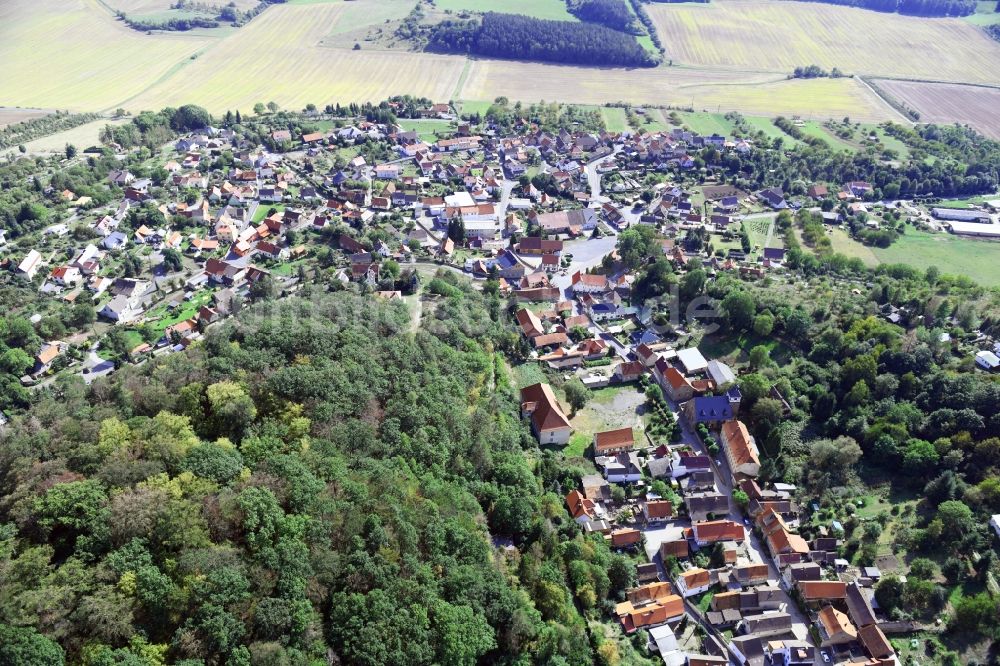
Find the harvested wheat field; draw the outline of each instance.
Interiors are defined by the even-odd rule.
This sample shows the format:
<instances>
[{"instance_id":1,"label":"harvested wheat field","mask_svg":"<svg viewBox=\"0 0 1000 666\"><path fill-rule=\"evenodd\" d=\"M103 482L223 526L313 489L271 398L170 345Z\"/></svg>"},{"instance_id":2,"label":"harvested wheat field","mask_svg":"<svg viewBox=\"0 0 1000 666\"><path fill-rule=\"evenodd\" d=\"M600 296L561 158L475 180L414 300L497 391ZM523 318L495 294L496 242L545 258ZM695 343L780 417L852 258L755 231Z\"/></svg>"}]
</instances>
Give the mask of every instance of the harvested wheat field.
<instances>
[{"instance_id":1,"label":"harvested wheat field","mask_svg":"<svg viewBox=\"0 0 1000 666\"><path fill-rule=\"evenodd\" d=\"M301 108L310 102L321 106L332 102L379 101L395 94L410 94L448 100L458 81L465 63L463 58L404 52L371 51L321 47L317 44L333 29L345 8L343 3L279 5L270 7L248 25L217 43L183 71L183 75L160 83L127 103L129 110L156 108L188 102L204 105L210 112L223 112L229 109L247 111L257 102L274 101L285 108Z\"/></svg>"},{"instance_id":2,"label":"harvested wheat field","mask_svg":"<svg viewBox=\"0 0 1000 666\"><path fill-rule=\"evenodd\" d=\"M711 71L674 67L661 67L653 69L599 69L503 61L482 60L473 62L460 96L468 100L490 100L499 95L526 102L553 101L599 104L620 101L642 104L668 105L714 111L738 110L753 115L797 115L827 118L849 116L857 121L872 122L899 118L898 114L863 84L853 79L835 79L791 80L771 74L749 74L731 71Z\"/></svg>"},{"instance_id":3,"label":"harvested wheat field","mask_svg":"<svg viewBox=\"0 0 1000 666\"><path fill-rule=\"evenodd\" d=\"M0 104L92 111L106 109L139 92L202 49L212 39L180 35L146 35L132 30L114 20L111 14L94 0L3 0L0 8Z\"/></svg>"},{"instance_id":4,"label":"harvested wheat field","mask_svg":"<svg viewBox=\"0 0 1000 666\"><path fill-rule=\"evenodd\" d=\"M10 107L0 107L0 128L10 125L50 115L52 112L48 110Z\"/></svg>"},{"instance_id":5,"label":"harvested wheat field","mask_svg":"<svg viewBox=\"0 0 1000 666\"><path fill-rule=\"evenodd\" d=\"M1000 140L1000 89L965 85L879 80L877 86L904 104L920 113L922 122L949 123L956 123L968 124L985 135Z\"/></svg>"},{"instance_id":6,"label":"harvested wheat field","mask_svg":"<svg viewBox=\"0 0 1000 666\"><path fill-rule=\"evenodd\" d=\"M669 57L678 62L691 65L789 73L796 67L815 64L829 70L836 66L844 73L982 83L1000 83L1000 45L975 26L958 19L912 17L820 3L776 0L719 0L704 4L650 4L646 8L656 25Z\"/></svg>"}]
</instances>

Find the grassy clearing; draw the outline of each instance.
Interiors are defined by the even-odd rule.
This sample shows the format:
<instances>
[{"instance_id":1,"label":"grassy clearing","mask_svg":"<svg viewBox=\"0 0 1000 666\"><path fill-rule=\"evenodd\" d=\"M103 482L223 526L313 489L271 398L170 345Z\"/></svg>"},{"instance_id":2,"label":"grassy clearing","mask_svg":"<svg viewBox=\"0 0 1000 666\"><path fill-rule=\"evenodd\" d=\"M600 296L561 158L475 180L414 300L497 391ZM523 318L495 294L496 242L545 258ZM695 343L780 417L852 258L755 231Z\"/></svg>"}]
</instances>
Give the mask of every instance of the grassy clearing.
<instances>
[{"instance_id":1,"label":"grassy clearing","mask_svg":"<svg viewBox=\"0 0 1000 666\"><path fill-rule=\"evenodd\" d=\"M908 227L905 234L894 242L889 248L869 247L853 239L842 228L832 228L829 233L833 250L850 257L859 257L867 266L874 267L884 263L907 264L922 271L934 265L943 273L967 276L983 286L1000 286L1000 272L995 268L1000 258L1000 243L995 241L979 240L957 236L946 233L932 233L918 230Z\"/></svg>"},{"instance_id":2,"label":"grassy clearing","mask_svg":"<svg viewBox=\"0 0 1000 666\"><path fill-rule=\"evenodd\" d=\"M965 275L985 286L1000 286L1000 272L996 269L1000 258L1000 243L970 239L942 233L933 234L908 228L905 235L900 238L887 249L876 248L872 250L882 263L906 263L923 270L933 265L938 267L942 273Z\"/></svg>"},{"instance_id":3,"label":"grassy clearing","mask_svg":"<svg viewBox=\"0 0 1000 666\"><path fill-rule=\"evenodd\" d=\"M909 147L897 138L887 134L883 128L875 126L867 126L862 129L868 134L874 132L882 144L888 149L895 151L901 160L905 160L909 158L910 152Z\"/></svg>"},{"instance_id":4,"label":"grassy clearing","mask_svg":"<svg viewBox=\"0 0 1000 666\"><path fill-rule=\"evenodd\" d=\"M751 333L745 333L738 336L719 336L713 335L704 337L697 345L702 354L709 358L721 360L733 366L744 364L748 362L750 350L757 346L764 346L769 350L771 359L780 365L789 361L793 351L776 338L770 337L763 338Z\"/></svg>"},{"instance_id":5,"label":"grassy clearing","mask_svg":"<svg viewBox=\"0 0 1000 666\"><path fill-rule=\"evenodd\" d=\"M667 131L671 128L665 120L659 109L647 108L644 114L638 114L641 120L641 124L638 130L649 132Z\"/></svg>"},{"instance_id":6,"label":"grassy clearing","mask_svg":"<svg viewBox=\"0 0 1000 666\"><path fill-rule=\"evenodd\" d=\"M612 107L601 107L600 110L601 115L605 122L606 128L609 132L623 132L629 130L630 128L626 119L626 114L624 108Z\"/></svg>"},{"instance_id":7,"label":"grassy clearing","mask_svg":"<svg viewBox=\"0 0 1000 666\"><path fill-rule=\"evenodd\" d=\"M296 0L290 4L314 4L328 2L339 2L343 5L338 10L338 16L323 41L323 45L338 45L351 48L354 40L346 41L336 38L347 36L362 40L368 29L384 25L385 23L402 19L412 10L414 3L410 0L351 0L347 3L340 0Z\"/></svg>"},{"instance_id":8,"label":"grassy clearing","mask_svg":"<svg viewBox=\"0 0 1000 666\"><path fill-rule=\"evenodd\" d=\"M966 22L979 26L984 26L1000 24L1000 13L996 12L996 3L989 0L978 0L976 12L963 18Z\"/></svg>"},{"instance_id":9,"label":"grassy clearing","mask_svg":"<svg viewBox=\"0 0 1000 666\"><path fill-rule=\"evenodd\" d=\"M822 123L815 121L809 121L802 124L800 128L805 135L815 137L825 141L835 150L840 150L855 151L858 147L846 141L845 141L822 125Z\"/></svg>"},{"instance_id":10,"label":"grassy clearing","mask_svg":"<svg viewBox=\"0 0 1000 666\"><path fill-rule=\"evenodd\" d=\"M859 258L864 262L866 266L873 267L877 266L881 262L870 247L863 244L851 238L845 230L841 228L832 228L829 233L829 237L834 251L849 257L855 258Z\"/></svg>"},{"instance_id":11,"label":"grassy clearing","mask_svg":"<svg viewBox=\"0 0 1000 666\"><path fill-rule=\"evenodd\" d=\"M450 135L454 131L451 127L449 121L442 120L406 119L399 119L398 124L406 131L416 131L421 139L425 141L432 142L446 134Z\"/></svg>"},{"instance_id":12,"label":"grassy clearing","mask_svg":"<svg viewBox=\"0 0 1000 666\"><path fill-rule=\"evenodd\" d=\"M774 125L773 118L756 116L745 116L745 123L754 129L764 133L768 138L773 139L781 138L784 145L789 146L799 145L801 142Z\"/></svg>"},{"instance_id":13,"label":"grassy clearing","mask_svg":"<svg viewBox=\"0 0 1000 666\"><path fill-rule=\"evenodd\" d=\"M439 10L456 12L467 11L475 11L480 12L493 11L526 15L544 19L575 21L577 19L569 13L563 0L435 0L434 4Z\"/></svg>"},{"instance_id":14,"label":"grassy clearing","mask_svg":"<svg viewBox=\"0 0 1000 666\"><path fill-rule=\"evenodd\" d=\"M721 113L689 112L678 112L683 122L682 126L687 128L693 132L704 135L718 134L723 135L727 135L731 134L734 128L734 124Z\"/></svg>"},{"instance_id":15,"label":"grassy clearing","mask_svg":"<svg viewBox=\"0 0 1000 666\"><path fill-rule=\"evenodd\" d=\"M672 59L690 65L788 73L797 66L816 64L828 70L836 66L847 73L985 83L996 82L996 67L1000 59L1000 46L975 26L958 19L931 19L883 13L848 7L776 0L748 0L737 2L726 1L701 4L654 4L647 8ZM914 44L921 44L921 57L914 57Z\"/></svg>"}]
</instances>

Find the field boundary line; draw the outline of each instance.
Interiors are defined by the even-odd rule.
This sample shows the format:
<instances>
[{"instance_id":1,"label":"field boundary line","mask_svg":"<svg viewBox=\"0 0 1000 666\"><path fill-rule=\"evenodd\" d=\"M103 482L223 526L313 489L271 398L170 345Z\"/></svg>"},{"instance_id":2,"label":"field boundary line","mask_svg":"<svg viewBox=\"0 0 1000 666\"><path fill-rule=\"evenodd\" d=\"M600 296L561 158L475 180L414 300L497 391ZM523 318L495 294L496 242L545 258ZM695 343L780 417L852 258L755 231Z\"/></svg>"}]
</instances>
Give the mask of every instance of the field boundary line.
<instances>
[{"instance_id":1,"label":"field boundary line","mask_svg":"<svg viewBox=\"0 0 1000 666\"><path fill-rule=\"evenodd\" d=\"M467 57L464 64L463 69L459 76L457 83L452 95L452 100L461 100L461 95L468 78L472 65L472 60Z\"/></svg>"},{"instance_id":2,"label":"field boundary line","mask_svg":"<svg viewBox=\"0 0 1000 666\"><path fill-rule=\"evenodd\" d=\"M856 79L870 91L878 99L906 124L912 126L915 124L912 118L903 113L898 107L901 103L894 98L890 99L891 94L877 86L873 85L863 77L857 75Z\"/></svg>"}]
</instances>

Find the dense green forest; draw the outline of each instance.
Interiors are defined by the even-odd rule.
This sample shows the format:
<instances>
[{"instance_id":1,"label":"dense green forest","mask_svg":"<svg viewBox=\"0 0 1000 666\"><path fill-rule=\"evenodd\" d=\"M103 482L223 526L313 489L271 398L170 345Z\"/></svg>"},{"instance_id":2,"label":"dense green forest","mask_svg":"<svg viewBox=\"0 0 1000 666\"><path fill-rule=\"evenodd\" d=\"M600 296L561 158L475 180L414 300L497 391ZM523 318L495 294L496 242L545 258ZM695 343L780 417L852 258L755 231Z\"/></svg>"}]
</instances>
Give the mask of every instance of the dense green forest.
<instances>
[{"instance_id":1,"label":"dense green forest","mask_svg":"<svg viewBox=\"0 0 1000 666\"><path fill-rule=\"evenodd\" d=\"M729 154L721 162L735 177L737 182L752 188L775 185L782 186L786 192L800 193L794 184L804 182L837 182L866 181L875 185L874 199L912 198L918 196L968 196L976 194L994 193L1000 183L1000 142L986 138L971 129L957 126L921 125L911 128L889 123L885 130L908 146L910 155L900 166L889 164L873 151L840 151L832 149L822 139L814 141L803 135L803 140L809 144L785 151L775 150L756 150L745 157ZM778 118L774 123L791 132L802 132L786 119ZM718 152L708 148L705 163L717 163ZM771 147L779 148L785 143L779 137ZM936 159L925 159L933 155Z\"/></svg>"},{"instance_id":2,"label":"dense green forest","mask_svg":"<svg viewBox=\"0 0 1000 666\"><path fill-rule=\"evenodd\" d=\"M519 15L488 12L479 20L447 20L431 28L427 46L428 50L441 52L462 53L502 58L587 65L652 67L659 63L657 59L640 45L632 35L592 23L545 20Z\"/></svg>"},{"instance_id":3,"label":"dense green forest","mask_svg":"<svg viewBox=\"0 0 1000 666\"><path fill-rule=\"evenodd\" d=\"M598 608L632 581L634 571L598 537L584 540L550 488L559 488L561 473L521 424L514 392L494 345L509 346L512 338L500 300L444 275L429 286L447 295L411 334L407 307L349 293L305 292L304 297L255 306L209 333L204 343L154 363L128 368L88 389L77 379L62 379L4 431L0 463L0 663L23 666L63 664L305 664L337 659L346 664L592 664L594 648L578 609ZM507 544L495 551L490 536Z\"/></svg>"},{"instance_id":4,"label":"dense green forest","mask_svg":"<svg viewBox=\"0 0 1000 666\"><path fill-rule=\"evenodd\" d=\"M624 0L570 0L567 4L568 9L571 13L582 21L597 23L618 31L637 33L635 17Z\"/></svg>"},{"instance_id":5,"label":"dense green forest","mask_svg":"<svg viewBox=\"0 0 1000 666\"><path fill-rule=\"evenodd\" d=\"M864 8L878 11L928 17L955 16L965 16L975 13L977 5L976 0L808 0L833 4Z\"/></svg>"}]
</instances>

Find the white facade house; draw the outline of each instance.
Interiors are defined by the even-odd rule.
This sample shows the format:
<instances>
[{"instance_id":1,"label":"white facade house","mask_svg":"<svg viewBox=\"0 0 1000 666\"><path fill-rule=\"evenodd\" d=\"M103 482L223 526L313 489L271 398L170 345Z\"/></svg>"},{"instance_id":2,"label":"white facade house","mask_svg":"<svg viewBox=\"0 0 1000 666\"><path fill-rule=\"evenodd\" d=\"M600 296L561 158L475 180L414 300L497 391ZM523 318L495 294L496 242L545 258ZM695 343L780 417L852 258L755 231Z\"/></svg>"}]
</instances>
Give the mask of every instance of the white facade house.
<instances>
[{"instance_id":1,"label":"white facade house","mask_svg":"<svg viewBox=\"0 0 1000 666\"><path fill-rule=\"evenodd\" d=\"M1000 358L993 351L984 350L976 353L975 358L977 366L987 371L995 371L1000 370Z\"/></svg>"}]
</instances>

